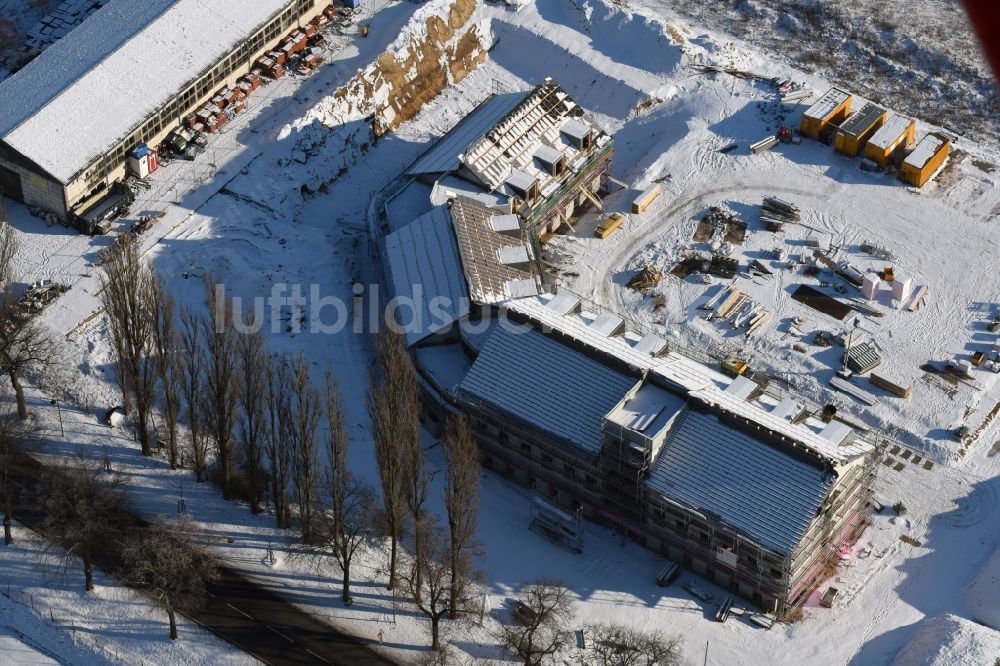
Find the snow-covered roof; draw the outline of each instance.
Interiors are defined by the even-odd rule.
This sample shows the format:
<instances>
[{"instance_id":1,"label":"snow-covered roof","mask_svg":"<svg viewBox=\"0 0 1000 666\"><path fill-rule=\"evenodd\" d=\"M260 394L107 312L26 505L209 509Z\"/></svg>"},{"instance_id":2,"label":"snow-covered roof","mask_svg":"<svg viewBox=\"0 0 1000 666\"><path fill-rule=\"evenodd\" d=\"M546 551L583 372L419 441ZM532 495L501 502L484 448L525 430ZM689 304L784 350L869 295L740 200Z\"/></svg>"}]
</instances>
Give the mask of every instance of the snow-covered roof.
<instances>
[{"instance_id":1,"label":"snow-covered roof","mask_svg":"<svg viewBox=\"0 0 1000 666\"><path fill-rule=\"evenodd\" d=\"M763 427L772 433L786 438L821 456L837 463L845 463L871 451L874 446L860 437L854 437L844 444L836 445L805 425L777 416L759 403L725 393L733 379L675 351L659 356L639 344L644 338L626 329L623 335L608 336L593 328L591 323L601 315L584 312L570 311L564 314L546 305L557 298L547 294L505 303L505 307L541 325L568 337L602 354L609 356L640 370L653 372L692 398L728 412L732 415Z\"/></svg>"},{"instance_id":2,"label":"snow-covered roof","mask_svg":"<svg viewBox=\"0 0 1000 666\"><path fill-rule=\"evenodd\" d=\"M113 0L15 74L0 84L0 136L7 145L65 184L126 137L190 83L292 2L288 0L143 0Z\"/></svg>"},{"instance_id":3,"label":"snow-covered roof","mask_svg":"<svg viewBox=\"0 0 1000 666\"><path fill-rule=\"evenodd\" d=\"M896 114L891 114L886 121L872 136L868 141L869 144L884 150L891 146L914 122L913 120Z\"/></svg>"},{"instance_id":4,"label":"snow-covered roof","mask_svg":"<svg viewBox=\"0 0 1000 666\"><path fill-rule=\"evenodd\" d=\"M597 455L602 444L602 426L604 417L636 383L637 379L624 374L533 329L512 330L507 324L500 323L494 329L459 389L460 398L474 405L484 403L494 410L547 433L558 440ZM572 386L572 399L560 400L568 388Z\"/></svg>"},{"instance_id":5,"label":"snow-covered roof","mask_svg":"<svg viewBox=\"0 0 1000 666\"><path fill-rule=\"evenodd\" d=\"M942 149L946 147L947 141L942 137L933 133L927 135L918 143L916 147L906 158L903 163L912 167L919 169L924 167L924 165Z\"/></svg>"},{"instance_id":6,"label":"snow-covered roof","mask_svg":"<svg viewBox=\"0 0 1000 666\"><path fill-rule=\"evenodd\" d=\"M887 112L885 109L873 104L869 103L850 115L839 128L839 131L845 134L853 136L859 136L871 128L874 123Z\"/></svg>"},{"instance_id":7,"label":"snow-covered roof","mask_svg":"<svg viewBox=\"0 0 1000 666\"><path fill-rule=\"evenodd\" d=\"M408 299L414 308L403 307L398 310L398 315L406 318L398 323L404 327L407 346L412 345L468 315L470 306L469 295L462 273L459 255L447 207L442 206L433 209L399 230L386 236L385 241L387 260L394 297Z\"/></svg>"},{"instance_id":8,"label":"snow-covered roof","mask_svg":"<svg viewBox=\"0 0 1000 666\"><path fill-rule=\"evenodd\" d=\"M519 236L498 232L493 229L493 221L498 215L478 201L459 196L451 203L451 220L461 259L461 271L458 276L464 272L465 281L473 301L481 304L491 304L538 293L540 280L534 254L526 243L527 239L523 233ZM536 286L532 289L524 281L529 281Z\"/></svg>"},{"instance_id":9,"label":"snow-covered roof","mask_svg":"<svg viewBox=\"0 0 1000 666\"><path fill-rule=\"evenodd\" d=\"M753 437L723 423L715 415L688 408L672 427L648 477L647 487L666 497L719 520L737 532L778 553L789 554L794 551L827 494L834 478L819 467L784 453Z\"/></svg>"},{"instance_id":10,"label":"snow-covered roof","mask_svg":"<svg viewBox=\"0 0 1000 666\"><path fill-rule=\"evenodd\" d=\"M803 114L806 117L824 120L840 106L845 101L851 97L851 94L838 88L831 88L807 109Z\"/></svg>"},{"instance_id":11,"label":"snow-covered roof","mask_svg":"<svg viewBox=\"0 0 1000 666\"><path fill-rule=\"evenodd\" d=\"M459 156L465 153L469 146L483 135L525 98L525 92L496 94L488 98L462 119L442 137L434 142L409 168L406 173L415 176L427 174L437 174L455 171L460 167Z\"/></svg>"}]
</instances>

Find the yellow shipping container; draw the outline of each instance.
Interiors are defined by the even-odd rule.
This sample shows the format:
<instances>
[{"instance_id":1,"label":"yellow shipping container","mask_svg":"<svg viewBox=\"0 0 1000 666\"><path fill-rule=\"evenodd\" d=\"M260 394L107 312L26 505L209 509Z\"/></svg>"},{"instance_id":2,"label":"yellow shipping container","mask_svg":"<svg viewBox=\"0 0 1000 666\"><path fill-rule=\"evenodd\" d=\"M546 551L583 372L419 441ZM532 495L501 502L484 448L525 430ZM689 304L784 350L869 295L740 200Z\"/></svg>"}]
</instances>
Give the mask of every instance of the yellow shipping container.
<instances>
[{"instance_id":1,"label":"yellow shipping container","mask_svg":"<svg viewBox=\"0 0 1000 666\"><path fill-rule=\"evenodd\" d=\"M823 132L832 125L836 125L845 119L851 111L852 96L845 91L833 87L828 91L803 113L799 128L800 134L818 140Z\"/></svg>"},{"instance_id":2,"label":"yellow shipping container","mask_svg":"<svg viewBox=\"0 0 1000 666\"><path fill-rule=\"evenodd\" d=\"M895 115L890 116L868 141L865 147L865 157L884 167L888 165L893 154L899 147L908 148L914 143L915 121L906 117Z\"/></svg>"},{"instance_id":3,"label":"yellow shipping container","mask_svg":"<svg viewBox=\"0 0 1000 666\"><path fill-rule=\"evenodd\" d=\"M942 135L935 133L930 133L924 137L914 150L903 162L900 171L900 179L915 187L922 187L931 177L943 163L950 151L950 141Z\"/></svg>"},{"instance_id":4,"label":"yellow shipping container","mask_svg":"<svg viewBox=\"0 0 1000 666\"><path fill-rule=\"evenodd\" d=\"M837 131L834 144L835 150L851 157L856 157L866 143L886 121L887 111L873 104L867 104L847 118Z\"/></svg>"}]
</instances>

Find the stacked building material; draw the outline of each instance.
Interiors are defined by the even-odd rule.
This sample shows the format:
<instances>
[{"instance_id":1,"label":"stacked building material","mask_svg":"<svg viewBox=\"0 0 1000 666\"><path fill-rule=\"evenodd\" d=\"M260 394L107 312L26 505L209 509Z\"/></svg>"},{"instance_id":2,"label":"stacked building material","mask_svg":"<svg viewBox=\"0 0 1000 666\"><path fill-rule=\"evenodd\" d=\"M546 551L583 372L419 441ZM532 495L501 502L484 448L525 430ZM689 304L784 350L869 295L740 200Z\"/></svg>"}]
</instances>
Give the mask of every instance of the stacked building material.
<instances>
[{"instance_id":1,"label":"stacked building material","mask_svg":"<svg viewBox=\"0 0 1000 666\"><path fill-rule=\"evenodd\" d=\"M801 221L800 211L797 206L773 196L768 196L763 199L762 207L761 218L767 230L774 232L781 231L785 223L797 223Z\"/></svg>"}]
</instances>

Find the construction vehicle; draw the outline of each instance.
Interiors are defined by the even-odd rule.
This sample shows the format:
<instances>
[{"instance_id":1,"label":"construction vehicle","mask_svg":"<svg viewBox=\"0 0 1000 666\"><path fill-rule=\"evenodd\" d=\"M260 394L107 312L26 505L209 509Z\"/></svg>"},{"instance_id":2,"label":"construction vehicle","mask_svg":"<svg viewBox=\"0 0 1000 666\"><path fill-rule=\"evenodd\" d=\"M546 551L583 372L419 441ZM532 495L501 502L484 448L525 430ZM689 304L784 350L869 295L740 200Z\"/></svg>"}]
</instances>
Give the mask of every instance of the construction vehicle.
<instances>
[{"instance_id":1,"label":"construction vehicle","mask_svg":"<svg viewBox=\"0 0 1000 666\"><path fill-rule=\"evenodd\" d=\"M748 365L746 361L734 355L727 355L721 362L721 367L724 373L734 378L743 375L748 369Z\"/></svg>"},{"instance_id":2,"label":"construction vehicle","mask_svg":"<svg viewBox=\"0 0 1000 666\"><path fill-rule=\"evenodd\" d=\"M890 283L894 281L894 267L890 266L886 266L883 270L882 275L884 281Z\"/></svg>"},{"instance_id":3,"label":"construction vehicle","mask_svg":"<svg viewBox=\"0 0 1000 666\"><path fill-rule=\"evenodd\" d=\"M601 239L604 239L613 234L622 224L624 220L624 216L620 213L612 213L599 224L595 230L595 236Z\"/></svg>"}]
</instances>

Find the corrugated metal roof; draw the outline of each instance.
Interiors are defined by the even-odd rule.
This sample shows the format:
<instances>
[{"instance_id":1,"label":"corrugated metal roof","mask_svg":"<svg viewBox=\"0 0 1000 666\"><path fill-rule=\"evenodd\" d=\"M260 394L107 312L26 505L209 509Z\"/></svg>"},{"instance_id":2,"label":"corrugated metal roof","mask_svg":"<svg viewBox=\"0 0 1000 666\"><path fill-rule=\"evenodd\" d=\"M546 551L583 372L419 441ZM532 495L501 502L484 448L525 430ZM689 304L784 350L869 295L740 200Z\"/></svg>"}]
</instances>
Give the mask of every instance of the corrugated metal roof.
<instances>
[{"instance_id":1,"label":"corrugated metal roof","mask_svg":"<svg viewBox=\"0 0 1000 666\"><path fill-rule=\"evenodd\" d=\"M869 103L863 107L850 115L839 128L839 131L852 136L859 136L869 129L882 115L886 113L885 109L873 104Z\"/></svg>"},{"instance_id":2,"label":"corrugated metal roof","mask_svg":"<svg viewBox=\"0 0 1000 666\"><path fill-rule=\"evenodd\" d=\"M409 175L416 175L443 173L457 170L460 166L458 156L465 153L470 145L482 136L530 93L524 92L498 94L489 97L458 123L441 138L433 142L430 148L413 163L406 172Z\"/></svg>"},{"instance_id":3,"label":"corrugated metal roof","mask_svg":"<svg viewBox=\"0 0 1000 666\"><path fill-rule=\"evenodd\" d=\"M672 500L713 516L739 533L768 549L785 554L793 552L825 498L834 478L825 475L824 471L783 453L752 437L722 423L713 415L688 409L673 426L647 480L648 488Z\"/></svg>"},{"instance_id":4,"label":"corrugated metal roof","mask_svg":"<svg viewBox=\"0 0 1000 666\"><path fill-rule=\"evenodd\" d=\"M433 209L399 230L386 236L385 243L394 296L412 299L414 310L404 307L398 312L408 318L400 322L404 326L407 345L412 345L469 314L469 295L463 275L448 208L442 206ZM430 308L432 300L436 305L433 315Z\"/></svg>"},{"instance_id":5,"label":"corrugated metal roof","mask_svg":"<svg viewBox=\"0 0 1000 666\"><path fill-rule=\"evenodd\" d=\"M908 118L891 113L885 123L873 134L868 143L878 148L885 150L903 134L914 121Z\"/></svg>"},{"instance_id":6,"label":"corrugated metal roof","mask_svg":"<svg viewBox=\"0 0 1000 666\"><path fill-rule=\"evenodd\" d=\"M495 328L460 387L460 397L474 404L480 402L488 404L491 408L547 433L565 443L580 447L590 453L598 453L601 447L603 418L637 382L636 378L625 375L535 330L512 330L502 323ZM571 396L565 392L571 387Z\"/></svg>"},{"instance_id":7,"label":"corrugated metal roof","mask_svg":"<svg viewBox=\"0 0 1000 666\"><path fill-rule=\"evenodd\" d=\"M837 88L831 88L802 114L806 117L824 120L842 103L847 99L851 97L851 94Z\"/></svg>"},{"instance_id":8,"label":"corrugated metal roof","mask_svg":"<svg viewBox=\"0 0 1000 666\"><path fill-rule=\"evenodd\" d=\"M116 0L98 11L0 86L0 135L7 144L65 184L116 145L234 47L253 34L273 16L293 3L289 0L213 0L209 3L202 0Z\"/></svg>"}]
</instances>

